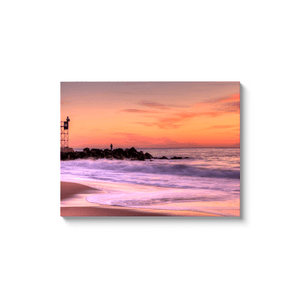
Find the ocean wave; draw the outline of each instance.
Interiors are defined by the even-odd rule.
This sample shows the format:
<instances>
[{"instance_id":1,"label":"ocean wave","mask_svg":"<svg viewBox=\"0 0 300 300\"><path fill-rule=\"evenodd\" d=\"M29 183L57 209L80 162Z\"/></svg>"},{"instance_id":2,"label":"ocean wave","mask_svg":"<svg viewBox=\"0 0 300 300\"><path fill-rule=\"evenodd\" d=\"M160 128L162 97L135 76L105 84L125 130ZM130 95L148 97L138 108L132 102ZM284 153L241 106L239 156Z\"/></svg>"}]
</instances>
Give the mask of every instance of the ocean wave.
<instances>
[{"instance_id":1,"label":"ocean wave","mask_svg":"<svg viewBox=\"0 0 300 300\"><path fill-rule=\"evenodd\" d=\"M68 161L62 162L61 169L62 173L68 173L74 170L85 172L89 170L110 171L117 174L122 173L143 173L157 175L167 175L184 176L197 177L220 178L240 179L240 171L238 170L203 168L197 166L186 164L180 164L168 161L164 162L148 161L122 161L101 159L103 160L84 160Z\"/></svg>"}]
</instances>

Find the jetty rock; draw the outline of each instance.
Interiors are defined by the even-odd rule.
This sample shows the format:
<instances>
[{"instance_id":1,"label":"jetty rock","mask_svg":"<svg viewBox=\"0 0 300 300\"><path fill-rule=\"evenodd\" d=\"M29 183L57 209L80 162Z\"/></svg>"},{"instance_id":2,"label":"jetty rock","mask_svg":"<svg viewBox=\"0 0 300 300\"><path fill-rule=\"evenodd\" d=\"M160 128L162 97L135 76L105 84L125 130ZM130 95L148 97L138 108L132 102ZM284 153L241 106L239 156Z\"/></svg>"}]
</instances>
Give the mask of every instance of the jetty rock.
<instances>
[{"instance_id":1,"label":"jetty rock","mask_svg":"<svg viewBox=\"0 0 300 300\"><path fill-rule=\"evenodd\" d=\"M151 159L154 157L152 155L147 152L145 154L145 158L147 159Z\"/></svg>"},{"instance_id":2,"label":"jetty rock","mask_svg":"<svg viewBox=\"0 0 300 300\"><path fill-rule=\"evenodd\" d=\"M143 151L137 151L133 146L132 148L123 150L122 148L118 148L113 150L107 149L103 149L105 150L94 148L90 149L88 148L84 148L83 151L77 151L65 153L66 152L61 151L61 160L66 160L83 159L87 158L98 159L102 158L113 159L117 159L121 160L125 159L138 160L143 161L147 159L151 159L154 157L149 153L143 153Z\"/></svg>"}]
</instances>

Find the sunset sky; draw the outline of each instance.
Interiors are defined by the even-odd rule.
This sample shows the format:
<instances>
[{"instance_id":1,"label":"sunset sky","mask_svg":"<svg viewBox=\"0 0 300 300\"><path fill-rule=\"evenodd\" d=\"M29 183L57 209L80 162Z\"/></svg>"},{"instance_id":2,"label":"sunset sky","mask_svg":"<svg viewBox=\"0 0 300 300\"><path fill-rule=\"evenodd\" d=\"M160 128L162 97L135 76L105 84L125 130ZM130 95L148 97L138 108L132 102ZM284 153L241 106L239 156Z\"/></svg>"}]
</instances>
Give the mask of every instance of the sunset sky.
<instances>
[{"instance_id":1,"label":"sunset sky","mask_svg":"<svg viewBox=\"0 0 300 300\"><path fill-rule=\"evenodd\" d=\"M69 133L70 147L77 148L89 147L100 148L109 148L111 143L117 148L134 147L138 148L191 147L239 147L240 143L240 82L235 82L61 82L61 120L64 121L68 115L70 119L70 129Z\"/></svg>"}]
</instances>

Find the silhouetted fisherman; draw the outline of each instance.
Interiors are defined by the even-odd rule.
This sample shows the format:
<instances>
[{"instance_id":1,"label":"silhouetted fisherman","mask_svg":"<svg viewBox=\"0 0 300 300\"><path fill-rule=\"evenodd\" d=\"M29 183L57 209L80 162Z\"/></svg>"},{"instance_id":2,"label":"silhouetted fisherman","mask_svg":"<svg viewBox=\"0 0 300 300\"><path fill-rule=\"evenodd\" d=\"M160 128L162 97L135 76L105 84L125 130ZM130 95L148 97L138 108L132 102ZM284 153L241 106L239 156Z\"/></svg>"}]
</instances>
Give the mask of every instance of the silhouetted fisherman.
<instances>
[{"instance_id":1,"label":"silhouetted fisherman","mask_svg":"<svg viewBox=\"0 0 300 300\"><path fill-rule=\"evenodd\" d=\"M113 147L112 143L110 146L111 148L111 152L113 148Z\"/></svg>"}]
</instances>

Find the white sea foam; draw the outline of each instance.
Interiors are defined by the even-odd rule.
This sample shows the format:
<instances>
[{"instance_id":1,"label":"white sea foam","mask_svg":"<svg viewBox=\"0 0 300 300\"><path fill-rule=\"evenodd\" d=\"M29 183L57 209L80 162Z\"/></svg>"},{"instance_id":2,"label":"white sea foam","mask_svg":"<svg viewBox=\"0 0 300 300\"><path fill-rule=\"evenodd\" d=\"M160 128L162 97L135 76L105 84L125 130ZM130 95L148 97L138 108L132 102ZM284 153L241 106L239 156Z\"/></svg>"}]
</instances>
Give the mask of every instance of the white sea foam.
<instances>
[{"instance_id":1,"label":"white sea foam","mask_svg":"<svg viewBox=\"0 0 300 300\"><path fill-rule=\"evenodd\" d=\"M160 156L164 155L168 157L176 156L189 157L189 159L175 160L160 160L158 159L142 161L100 159L96 160L85 159L61 162L61 178L68 181L77 180L89 180L115 183L137 185L150 186L151 188L144 191L135 188L115 190L106 194L96 195L88 197L88 201L103 204L137 207L150 207L160 205L172 204L187 207L191 206L193 211L197 208L194 204L192 207L190 203L201 203L227 201L231 201L234 199L239 199L240 187L239 149L210 149L160 149L146 150L154 156Z\"/></svg>"}]
</instances>

